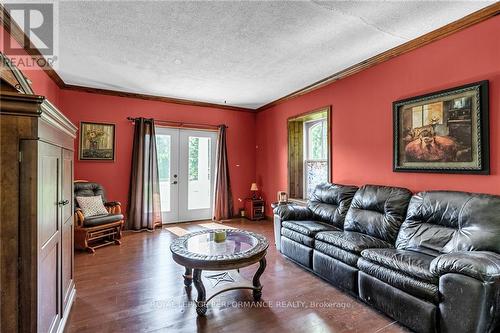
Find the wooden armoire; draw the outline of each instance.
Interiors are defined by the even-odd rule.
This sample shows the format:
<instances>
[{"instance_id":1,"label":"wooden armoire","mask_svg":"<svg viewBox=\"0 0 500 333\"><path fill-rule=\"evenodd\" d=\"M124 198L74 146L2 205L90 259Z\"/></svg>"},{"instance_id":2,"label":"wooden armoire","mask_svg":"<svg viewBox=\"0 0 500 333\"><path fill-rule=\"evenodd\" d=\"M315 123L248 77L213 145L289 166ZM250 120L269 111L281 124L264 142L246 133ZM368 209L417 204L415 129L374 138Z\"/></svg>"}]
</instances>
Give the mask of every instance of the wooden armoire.
<instances>
[{"instance_id":1,"label":"wooden armoire","mask_svg":"<svg viewBox=\"0 0 500 333\"><path fill-rule=\"evenodd\" d=\"M0 102L1 199L0 242L0 273L1 291L0 310L0 332L62 332L75 296L73 273L73 175L74 141L77 128L44 97L34 95L28 82L18 70L6 64L2 54Z\"/></svg>"}]
</instances>

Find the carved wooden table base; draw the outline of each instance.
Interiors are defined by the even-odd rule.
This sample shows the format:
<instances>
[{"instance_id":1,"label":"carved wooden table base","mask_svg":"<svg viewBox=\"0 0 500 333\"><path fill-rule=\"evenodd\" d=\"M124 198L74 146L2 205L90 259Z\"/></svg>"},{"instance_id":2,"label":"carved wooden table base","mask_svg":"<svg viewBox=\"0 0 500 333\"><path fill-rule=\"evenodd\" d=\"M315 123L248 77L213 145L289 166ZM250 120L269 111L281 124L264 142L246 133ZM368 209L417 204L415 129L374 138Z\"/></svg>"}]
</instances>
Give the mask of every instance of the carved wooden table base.
<instances>
[{"instance_id":1,"label":"carved wooden table base","mask_svg":"<svg viewBox=\"0 0 500 333\"><path fill-rule=\"evenodd\" d=\"M193 282L198 293L196 303L198 315L204 315L207 310L207 302L220 293L231 290L240 289L252 289L254 301L260 300L262 293L262 286L260 282L260 278L266 267L266 261L265 257L269 243L264 236L244 230L228 229L223 230L226 234L226 239L222 242L214 242L214 230L190 233L173 240L170 247L174 261L185 267L184 280L184 285L189 288ZM259 266L252 280L248 281L239 274L239 269L259 262ZM211 286L208 295L205 288L206 284Z\"/></svg>"},{"instance_id":2,"label":"carved wooden table base","mask_svg":"<svg viewBox=\"0 0 500 333\"><path fill-rule=\"evenodd\" d=\"M205 315L207 310L207 304L211 299L220 294L227 291L239 289L252 289L254 301L260 301L262 294L262 286L260 282L260 279L266 267L266 260L264 256L259 262L259 266L251 282L242 277L239 273L239 270L223 271L206 271L203 275L201 269L193 269L186 267L184 276L184 284L187 288L191 286L193 282L198 294L196 302L196 310L198 315ZM205 285L211 285L212 287L209 292L205 289Z\"/></svg>"}]
</instances>

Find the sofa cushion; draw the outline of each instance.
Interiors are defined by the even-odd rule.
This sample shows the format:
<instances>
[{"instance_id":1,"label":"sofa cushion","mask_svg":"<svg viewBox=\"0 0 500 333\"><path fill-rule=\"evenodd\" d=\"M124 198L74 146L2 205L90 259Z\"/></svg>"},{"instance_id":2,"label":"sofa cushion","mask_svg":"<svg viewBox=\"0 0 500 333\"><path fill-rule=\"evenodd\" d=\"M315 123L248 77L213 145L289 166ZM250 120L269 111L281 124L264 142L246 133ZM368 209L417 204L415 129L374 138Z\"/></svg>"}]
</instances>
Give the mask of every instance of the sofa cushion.
<instances>
[{"instance_id":1,"label":"sofa cushion","mask_svg":"<svg viewBox=\"0 0 500 333\"><path fill-rule=\"evenodd\" d=\"M435 303L439 302L439 292L437 284L435 284L411 277L402 273L378 264L364 258L360 258L357 264L358 268L369 275L378 279L388 284L412 295L426 300Z\"/></svg>"},{"instance_id":2,"label":"sofa cushion","mask_svg":"<svg viewBox=\"0 0 500 333\"><path fill-rule=\"evenodd\" d=\"M411 192L404 188L382 186L370 185L365 185L356 192L346 216L344 226L344 230L349 231L354 231L369 235L386 241L392 244L395 242L399 229L405 218L409 202L411 198Z\"/></svg>"},{"instance_id":3,"label":"sofa cushion","mask_svg":"<svg viewBox=\"0 0 500 333\"><path fill-rule=\"evenodd\" d=\"M361 254L363 258L371 261L409 276L425 281L436 284L438 281L438 276L431 273L430 270L430 264L435 257L427 254L418 252L388 248L382 248L378 249L371 249L363 250Z\"/></svg>"},{"instance_id":4,"label":"sofa cushion","mask_svg":"<svg viewBox=\"0 0 500 333\"><path fill-rule=\"evenodd\" d=\"M408 210L407 216L398 235L396 243L397 248L417 251L435 255L458 251L490 251L500 253L500 196L447 191L429 191L416 194L412 197Z\"/></svg>"},{"instance_id":5,"label":"sofa cushion","mask_svg":"<svg viewBox=\"0 0 500 333\"><path fill-rule=\"evenodd\" d=\"M283 227L281 231L282 237L286 237L299 243L307 246L312 247L314 246L314 238L307 236L303 234L290 229L284 228Z\"/></svg>"},{"instance_id":6,"label":"sofa cushion","mask_svg":"<svg viewBox=\"0 0 500 333\"><path fill-rule=\"evenodd\" d=\"M282 221L282 227L285 228L290 229L301 234L311 237L314 237L316 233L321 231L334 230L338 230L336 227L323 223L317 221L305 220L303 221Z\"/></svg>"},{"instance_id":7,"label":"sofa cushion","mask_svg":"<svg viewBox=\"0 0 500 333\"><path fill-rule=\"evenodd\" d=\"M361 233L356 232L340 231L327 231L325 232L321 232L316 235L315 239L335 246L345 250L353 253L360 254L364 249L373 248L383 248L392 247L391 244L380 239Z\"/></svg>"},{"instance_id":8,"label":"sofa cushion","mask_svg":"<svg viewBox=\"0 0 500 333\"><path fill-rule=\"evenodd\" d=\"M328 183L323 183L316 186L308 202L308 208L313 212L315 220L319 220L333 225L341 229L343 228L344 220L353 198L358 188L354 186L341 185Z\"/></svg>"},{"instance_id":9,"label":"sofa cushion","mask_svg":"<svg viewBox=\"0 0 500 333\"><path fill-rule=\"evenodd\" d=\"M357 262L360 256L356 254L333 245L317 240L314 243L314 247L315 251L317 251L336 259L341 261L353 267L357 267Z\"/></svg>"},{"instance_id":10,"label":"sofa cushion","mask_svg":"<svg viewBox=\"0 0 500 333\"><path fill-rule=\"evenodd\" d=\"M89 217L84 218L83 225L86 227L90 227L97 226L120 221L124 218L122 214L103 214L105 215L100 215Z\"/></svg>"}]
</instances>

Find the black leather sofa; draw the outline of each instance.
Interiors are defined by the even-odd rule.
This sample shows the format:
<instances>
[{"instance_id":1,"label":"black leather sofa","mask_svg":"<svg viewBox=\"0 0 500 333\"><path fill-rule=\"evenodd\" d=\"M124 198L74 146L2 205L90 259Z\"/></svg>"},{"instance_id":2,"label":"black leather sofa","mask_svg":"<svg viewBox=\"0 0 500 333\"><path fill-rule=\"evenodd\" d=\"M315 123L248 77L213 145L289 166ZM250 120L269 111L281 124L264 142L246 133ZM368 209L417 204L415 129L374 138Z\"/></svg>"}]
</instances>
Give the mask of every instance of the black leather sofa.
<instances>
[{"instance_id":1,"label":"black leather sofa","mask_svg":"<svg viewBox=\"0 0 500 333\"><path fill-rule=\"evenodd\" d=\"M279 241L281 252L298 263L312 270L313 249L314 247L315 236L318 232L327 231L339 231L343 229L345 216L350 206L353 197L357 190L356 186L347 186L332 184L322 184L317 186L308 203L307 207L294 205L278 206L274 212L278 214L277 221L275 217L275 224L279 226Z\"/></svg>"},{"instance_id":2,"label":"black leather sofa","mask_svg":"<svg viewBox=\"0 0 500 333\"><path fill-rule=\"evenodd\" d=\"M307 206L282 205L275 208L274 214L276 246L284 255L338 287L345 290L417 332L492 332L500 330L500 196L459 192L435 191L424 192L413 195L406 189L393 187L366 185L360 188L335 184L321 184L314 192Z\"/></svg>"}]
</instances>

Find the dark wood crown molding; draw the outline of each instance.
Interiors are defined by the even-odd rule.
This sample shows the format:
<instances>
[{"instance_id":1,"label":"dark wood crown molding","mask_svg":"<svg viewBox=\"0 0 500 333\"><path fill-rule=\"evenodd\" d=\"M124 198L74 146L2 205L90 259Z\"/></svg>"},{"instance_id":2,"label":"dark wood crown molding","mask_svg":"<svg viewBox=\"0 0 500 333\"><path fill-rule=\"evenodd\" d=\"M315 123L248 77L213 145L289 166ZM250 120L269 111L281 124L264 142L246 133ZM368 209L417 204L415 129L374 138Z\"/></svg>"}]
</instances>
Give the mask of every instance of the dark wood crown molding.
<instances>
[{"instance_id":1,"label":"dark wood crown molding","mask_svg":"<svg viewBox=\"0 0 500 333\"><path fill-rule=\"evenodd\" d=\"M331 83L355 74L359 72L403 54L438 40L495 16L500 14L500 1L493 4L433 31L375 56L331 75L325 78L276 100L269 103L257 109L258 113L283 102L298 97L323 87Z\"/></svg>"},{"instance_id":2,"label":"dark wood crown molding","mask_svg":"<svg viewBox=\"0 0 500 333\"><path fill-rule=\"evenodd\" d=\"M329 76L325 78L256 109L252 109L221 104L211 103L145 94L124 92L113 90L95 88L66 84L62 79L50 65L43 69L52 80L57 84L60 89L107 95L165 102L170 103L223 109L235 111L254 112L260 112L287 100L298 97L325 86L333 82L347 77L425 45L438 40L497 15L500 14L500 1L493 4L433 31L382 53ZM2 12L0 16L0 20L5 30L21 45L25 45L24 41L29 39L19 26L12 20L8 12L1 3ZM25 46L26 52L35 59L43 58L43 56L30 40L29 48Z\"/></svg>"},{"instance_id":3,"label":"dark wood crown molding","mask_svg":"<svg viewBox=\"0 0 500 333\"><path fill-rule=\"evenodd\" d=\"M191 100L182 99L152 95L138 93L124 92L120 91L89 87L65 84L63 89L68 90L112 96L133 98L147 100L186 105L202 107L206 107L222 109L234 111L249 112L256 112L252 109L239 107L221 104L210 103Z\"/></svg>"}]
</instances>

